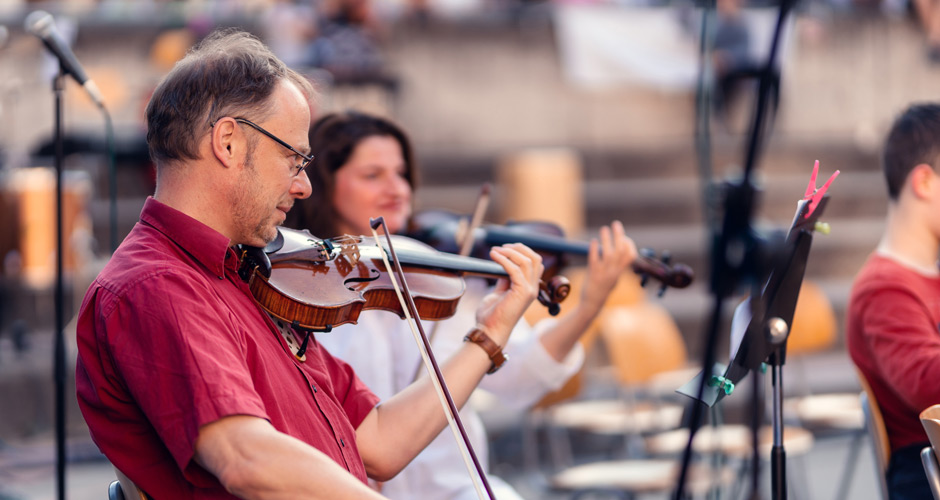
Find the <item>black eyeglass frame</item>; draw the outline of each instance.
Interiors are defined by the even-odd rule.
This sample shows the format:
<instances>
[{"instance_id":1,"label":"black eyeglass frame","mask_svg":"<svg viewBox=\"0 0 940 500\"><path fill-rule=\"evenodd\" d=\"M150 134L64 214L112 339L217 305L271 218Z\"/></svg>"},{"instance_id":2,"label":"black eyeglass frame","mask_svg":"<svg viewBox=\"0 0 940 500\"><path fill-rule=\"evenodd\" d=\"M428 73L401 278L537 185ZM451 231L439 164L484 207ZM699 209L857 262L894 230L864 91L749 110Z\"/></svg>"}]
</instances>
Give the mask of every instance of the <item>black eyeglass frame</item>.
<instances>
[{"instance_id":1,"label":"black eyeglass frame","mask_svg":"<svg viewBox=\"0 0 940 500\"><path fill-rule=\"evenodd\" d=\"M283 140L266 130L262 127L247 119L239 117L232 117L236 122L246 124L264 135L304 159L300 164L292 167L297 170L293 172L292 176L296 177L314 160L314 156L305 154L301 152ZM210 125L214 127L218 120L217 120Z\"/></svg>"}]
</instances>

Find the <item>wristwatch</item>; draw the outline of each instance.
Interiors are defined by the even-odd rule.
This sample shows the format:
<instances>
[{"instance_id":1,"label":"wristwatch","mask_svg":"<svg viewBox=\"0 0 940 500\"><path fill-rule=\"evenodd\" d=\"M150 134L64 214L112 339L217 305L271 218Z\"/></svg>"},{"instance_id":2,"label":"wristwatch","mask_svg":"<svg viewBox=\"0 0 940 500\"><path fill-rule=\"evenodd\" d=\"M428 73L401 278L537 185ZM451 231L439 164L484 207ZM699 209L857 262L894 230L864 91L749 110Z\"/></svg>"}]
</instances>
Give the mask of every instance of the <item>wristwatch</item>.
<instances>
[{"instance_id":1,"label":"wristwatch","mask_svg":"<svg viewBox=\"0 0 940 500\"><path fill-rule=\"evenodd\" d=\"M501 347L492 340L484 331L479 328L474 328L464 337L464 341L473 342L480 346L487 354L492 362L492 365L486 374L491 374L497 371L505 362L508 358L502 351Z\"/></svg>"}]
</instances>

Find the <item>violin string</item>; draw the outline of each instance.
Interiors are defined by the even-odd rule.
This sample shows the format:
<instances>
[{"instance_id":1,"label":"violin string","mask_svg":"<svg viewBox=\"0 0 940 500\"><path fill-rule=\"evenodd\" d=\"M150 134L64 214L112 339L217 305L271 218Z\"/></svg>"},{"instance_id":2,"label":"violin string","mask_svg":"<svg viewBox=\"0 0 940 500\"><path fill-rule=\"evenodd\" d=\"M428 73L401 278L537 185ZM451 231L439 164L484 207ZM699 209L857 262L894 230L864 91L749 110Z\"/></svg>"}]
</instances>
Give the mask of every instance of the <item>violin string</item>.
<instances>
[{"instance_id":1,"label":"violin string","mask_svg":"<svg viewBox=\"0 0 940 500\"><path fill-rule=\"evenodd\" d=\"M388 272L388 276L405 313L406 319L432 382L442 406L450 428L456 440L466 467L474 485L479 500L486 500L481 482L469 456L469 452L457 427L456 418L447 402L441 382L435 377L431 367L431 361L425 345L422 341L416 325L416 319L412 316L393 272ZM390 271L392 269L385 251L379 251L386 269ZM380 241L377 231L370 225L374 240L381 250ZM482 470L478 471L482 474Z\"/></svg>"}]
</instances>

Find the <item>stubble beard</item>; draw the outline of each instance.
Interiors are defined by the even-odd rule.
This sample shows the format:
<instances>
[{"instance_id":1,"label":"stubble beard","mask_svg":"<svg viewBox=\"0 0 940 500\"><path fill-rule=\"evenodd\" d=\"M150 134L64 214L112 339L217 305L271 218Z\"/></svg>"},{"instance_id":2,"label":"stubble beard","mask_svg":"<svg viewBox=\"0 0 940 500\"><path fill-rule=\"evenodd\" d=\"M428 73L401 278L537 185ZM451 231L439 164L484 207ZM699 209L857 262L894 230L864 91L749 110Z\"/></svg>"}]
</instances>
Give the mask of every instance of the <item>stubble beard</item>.
<instances>
[{"instance_id":1,"label":"stubble beard","mask_svg":"<svg viewBox=\"0 0 940 500\"><path fill-rule=\"evenodd\" d=\"M247 152L247 156L240 184L233 194L233 215L236 228L242 242L255 242L259 240L266 244L274 240L277 235L276 225L272 220L272 216L267 213L266 201L262 199L264 195L259 188L257 170L255 166L255 151L254 144L250 144Z\"/></svg>"}]
</instances>

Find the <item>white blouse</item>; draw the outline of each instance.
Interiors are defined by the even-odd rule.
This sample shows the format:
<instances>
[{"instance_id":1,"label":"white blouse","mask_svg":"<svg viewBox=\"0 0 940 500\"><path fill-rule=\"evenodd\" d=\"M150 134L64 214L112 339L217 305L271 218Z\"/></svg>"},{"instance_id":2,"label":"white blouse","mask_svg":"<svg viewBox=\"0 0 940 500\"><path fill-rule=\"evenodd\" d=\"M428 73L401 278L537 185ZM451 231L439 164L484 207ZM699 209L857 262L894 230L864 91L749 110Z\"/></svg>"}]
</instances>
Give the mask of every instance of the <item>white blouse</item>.
<instances>
[{"instance_id":1,"label":"white blouse","mask_svg":"<svg viewBox=\"0 0 940 500\"><path fill-rule=\"evenodd\" d=\"M333 354L349 363L363 381L384 401L409 385L419 369L426 373L409 325L392 312L368 310L361 313L358 324L338 326L332 332L316 334L316 339ZM508 359L498 372L484 377L478 387L491 393L506 407L522 411L535 403L549 392L560 388L582 365L585 356L579 343L562 362L555 361L539 341L540 336L555 324L555 320L547 319L532 327L522 320L514 329L504 350ZM397 476L383 485L381 493L391 499L411 500L476 499L477 495L451 431L447 428ZM436 360L441 364L462 346L464 337L475 324L475 308L487 291L486 284L482 279L467 280L468 289L461 301L454 317L440 322L423 322L429 336L434 331L432 346ZM488 470L488 453L486 433L479 415L468 404L459 413L475 452L484 469ZM501 500L521 498L504 482L495 476L487 476L497 498Z\"/></svg>"}]
</instances>

